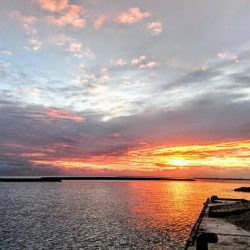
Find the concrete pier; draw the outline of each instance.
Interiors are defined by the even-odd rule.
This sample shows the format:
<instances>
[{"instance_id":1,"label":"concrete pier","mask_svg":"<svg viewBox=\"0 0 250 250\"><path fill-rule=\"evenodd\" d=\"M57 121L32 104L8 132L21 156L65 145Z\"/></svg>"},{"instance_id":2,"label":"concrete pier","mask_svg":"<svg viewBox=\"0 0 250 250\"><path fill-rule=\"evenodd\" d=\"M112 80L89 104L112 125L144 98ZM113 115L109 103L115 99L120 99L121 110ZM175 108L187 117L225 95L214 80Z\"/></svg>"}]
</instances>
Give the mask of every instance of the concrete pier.
<instances>
[{"instance_id":1,"label":"concrete pier","mask_svg":"<svg viewBox=\"0 0 250 250\"><path fill-rule=\"evenodd\" d=\"M250 202L243 199L231 199L219 198L215 196L209 199L205 202L201 213L197 221L192 230L189 238L186 245L185 250L204 250L208 249L217 250L232 249L237 250L250 249L250 231L243 229L240 225L236 226L234 222L233 224L230 216L234 215L234 221L237 220L237 213L239 216L250 211ZM217 217L216 211L220 214ZM223 214L220 212L223 211Z\"/></svg>"}]
</instances>

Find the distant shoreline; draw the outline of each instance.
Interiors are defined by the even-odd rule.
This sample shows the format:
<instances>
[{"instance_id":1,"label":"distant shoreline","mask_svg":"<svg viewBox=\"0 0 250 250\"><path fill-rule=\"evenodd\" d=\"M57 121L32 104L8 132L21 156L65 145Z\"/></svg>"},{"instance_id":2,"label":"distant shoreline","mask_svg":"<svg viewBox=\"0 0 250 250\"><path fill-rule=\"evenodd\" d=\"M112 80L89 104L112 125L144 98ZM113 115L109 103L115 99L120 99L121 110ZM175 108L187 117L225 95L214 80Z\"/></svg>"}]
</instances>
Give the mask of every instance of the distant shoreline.
<instances>
[{"instance_id":1,"label":"distant shoreline","mask_svg":"<svg viewBox=\"0 0 250 250\"><path fill-rule=\"evenodd\" d=\"M154 177L141 177L119 176L87 176L89 177L83 176L55 176L53 177L0 177L0 182L61 182L67 180L75 181L78 180L101 180L106 181L104 180L117 181L186 181L207 180L211 180L224 181L231 180L246 181L250 181L250 179L234 178L176 178Z\"/></svg>"},{"instance_id":2,"label":"distant shoreline","mask_svg":"<svg viewBox=\"0 0 250 250\"><path fill-rule=\"evenodd\" d=\"M0 182L60 182L64 180L116 180L120 181L127 180L136 181L140 180L145 181L143 180L152 181L195 181L195 179L189 178L173 178L153 177L91 177L69 176L66 176L62 177L14 177L2 177L0 178Z\"/></svg>"},{"instance_id":3,"label":"distant shoreline","mask_svg":"<svg viewBox=\"0 0 250 250\"><path fill-rule=\"evenodd\" d=\"M235 180L246 181L250 181L250 178L192 178L196 180L201 180L199 179L204 180Z\"/></svg>"}]
</instances>

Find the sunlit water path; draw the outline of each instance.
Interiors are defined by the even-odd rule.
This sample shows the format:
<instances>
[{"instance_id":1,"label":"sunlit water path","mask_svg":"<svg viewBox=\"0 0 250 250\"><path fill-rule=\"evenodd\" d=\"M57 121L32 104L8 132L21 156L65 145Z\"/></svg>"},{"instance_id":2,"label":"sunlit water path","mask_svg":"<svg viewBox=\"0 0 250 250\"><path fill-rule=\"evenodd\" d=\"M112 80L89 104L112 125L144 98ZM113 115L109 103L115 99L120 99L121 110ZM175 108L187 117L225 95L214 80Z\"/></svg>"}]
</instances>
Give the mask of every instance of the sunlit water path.
<instances>
[{"instance_id":1,"label":"sunlit water path","mask_svg":"<svg viewBox=\"0 0 250 250\"><path fill-rule=\"evenodd\" d=\"M230 197L250 199L250 194L233 192L234 188L242 186L250 186L250 182L232 181L221 182L213 181L180 182L175 181L64 181L60 183L0 183L0 249L121 249L182 249L206 198L215 195L222 197Z\"/></svg>"}]
</instances>

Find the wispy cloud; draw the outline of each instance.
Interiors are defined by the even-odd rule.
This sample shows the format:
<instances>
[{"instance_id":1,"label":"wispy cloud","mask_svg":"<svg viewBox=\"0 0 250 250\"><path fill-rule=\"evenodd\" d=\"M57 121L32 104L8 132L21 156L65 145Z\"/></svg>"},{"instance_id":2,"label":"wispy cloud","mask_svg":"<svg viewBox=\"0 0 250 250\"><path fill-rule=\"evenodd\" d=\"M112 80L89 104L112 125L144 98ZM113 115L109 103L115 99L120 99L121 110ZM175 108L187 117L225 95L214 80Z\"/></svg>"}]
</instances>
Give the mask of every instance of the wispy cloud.
<instances>
[{"instance_id":1,"label":"wispy cloud","mask_svg":"<svg viewBox=\"0 0 250 250\"><path fill-rule=\"evenodd\" d=\"M128 64L128 63L125 59L121 58L119 58L115 60L114 65L117 66L124 66Z\"/></svg>"},{"instance_id":2,"label":"wispy cloud","mask_svg":"<svg viewBox=\"0 0 250 250\"><path fill-rule=\"evenodd\" d=\"M28 42L25 48L35 51L41 49L42 45L42 41L39 38L37 33L37 29L33 26L37 23L38 19L34 16L30 15L27 16L18 11L13 11L11 12L10 13L10 17L20 22L20 23L23 27L28 37Z\"/></svg>"},{"instance_id":3,"label":"wispy cloud","mask_svg":"<svg viewBox=\"0 0 250 250\"><path fill-rule=\"evenodd\" d=\"M27 31L28 32L32 33L36 33L36 31L32 29L32 25L36 23L37 22L37 18L36 17L31 15L27 15L27 16L22 14L20 11L13 11L11 12L10 13L10 17L19 21L22 25Z\"/></svg>"},{"instance_id":4,"label":"wispy cloud","mask_svg":"<svg viewBox=\"0 0 250 250\"><path fill-rule=\"evenodd\" d=\"M65 111L58 109L53 108L49 108L45 109L45 116L51 119L58 120L68 120L76 122L80 122L80 123L85 121L84 117L78 115Z\"/></svg>"},{"instance_id":5,"label":"wispy cloud","mask_svg":"<svg viewBox=\"0 0 250 250\"><path fill-rule=\"evenodd\" d=\"M20 93L32 95L39 95L41 93L41 89L40 89L36 87L22 87L18 88L18 90Z\"/></svg>"},{"instance_id":6,"label":"wispy cloud","mask_svg":"<svg viewBox=\"0 0 250 250\"><path fill-rule=\"evenodd\" d=\"M67 7L68 9L68 0L39 0L40 7L45 10L53 12L60 12L66 9Z\"/></svg>"},{"instance_id":7,"label":"wispy cloud","mask_svg":"<svg viewBox=\"0 0 250 250\"><path fill-rule=\"evenodd\" d=\"M117 23L121 25L131 25L152 17L152 13L145 11L140 11L142 10L138 7L132 7L134 8L130 8L126 11L122 12L119 14L115 16L114 14L112 15L103 14L98 17L94 20L93 24L96 29L100 29L103 25L106 22L113 23ZM162 31L162 23L159 21L155 22L149 22L146 24L146 28L151 34L155 36L159 35Z\"/></svg>"},{"instance_id":8,"label":"wispy cloud","mask_svg":"<svg viewBox=\"0 0 250 250\"><path fill-rule=\"evenodd\" d=\"M39 0L39 4L42 9L49 12L54 12L56 13L52 16L47 16L47 21L51 24L53 24L57 26L64 26L69 25L75 28L85 28L86 26L86 22L85 18L81 17L81 15L82 7L78 5L74 4L69 4L68 0L56 0L58 1L50 0Z\"/></svg>"},{"instance_id":9,"label":"wispy cloud","mask_svg":"<svg viewBox=\"0 0 250 250\"><path fill-rule=\"evenodd\" d=\"M73 54L74 56L79 58L86 57L92 59L95 57L95 54L90 48L83 46L84 45L80 42L70 42L68 46L69 46L68 48L69 52Z\"/></svg>"},{"instance_id":10,"label":"wispy cloud","mask_svg":"<svg viewBox=\"0 0 250 250\"><path fill-rule=\"evenodd\" d=\"M101 15L97 18L94 20L93 24L96 29L100 29L103 25L109 18L110 17L104 14L102 15Z\"/></svg>"},{"instance_id":11,"label":"wispy cloud","mask_svg":"<svg viewBox=\"0 0 250 250\"><path fill-rule=\"evenodd\" d=\"M221 51L223 52L218 52L217 54L218 58L227 60L234 61L237 63L239 62L238 56L228 52L229 51Z\"/></svg>"},{"instance_id":12,"label":"wispy cloud","mask_svg":"<svg viewBox=\"0 0 250 250\"><path fill-rule=\"evenodd\" d=\"M85 28L86 26L86 20L83 18L81 18L79 12L80 14L81 7L80 7L76 5L68 5L67 10L68 11L64 13L58 17L52 16L48 16L47 19L48 22L57 26L64 26L69 25L74 27L75 28Z\"/></svg>"},{"instance_id":13,"label":"wispy cloud","mask_svg":"<svg viewBox=\"0 0 250 250\"><path fill-rule=\"evenodd\" d=\"M143 55L139 57L132 60L131 59L131 64L134 65L139 65L145 61L146 60L146 56Z\"/></svg>"},{"instance_id":14,"label":"wispy cloud","mask_svg":"<svg viewBox=\"0 0 250 250\"><path fill-rule=\"evenodd\" d=\"M138 22L142 20L151 16L151 13L144 11L146 12L141 11L139 7L133 7L135 8L131 8L126 11L119 14L116 19L116 22L121 24L130 25Z\"/></svg>"},{"instance_id":15,"label":"wispy cloud","mask_svg":"<svg viewBox=\"0 0 250 250\"><path fill-rule=\"evenodd\" d=\"M162 26L161 22L150 22L148 23L147 24L147 28L150 32L152 35L159 35L162 31Z\"/></svg>"},{"instance_id":16,"label":"wispy cloud","mask_svg":"<svg viewBox=\"0 0 250 250\"><path fill-rule=\"evenodd\" d=\"M148 58L144 55L142 55L138 57L131 60L130 60L123 58L119 58L115 60L111 60L110 62L112 66L113 65L117 67L125 67L123 66L137 67L140 69L147 69L145 68L151 69L155 68L158 64L156 61L147 59Z\"/></svg>"},{"instance_id":17,"label":"wispy cloud","mask_svg":"<svg viewBox=\"0 0 250 250\"><path fill-rule=\"evenodd\" d=\"M157 66L157 62L153 61L149 61L146 57L146 56L143 55L139 57L132 60L131 59L131 64L140 68L140 69L144 69L147 68L151 69Z\"/></svg>"},{"instance_id":18,"label":"wispy cloud","mask_svg":"<svg viewBox=\"0 0 250 250\"><path fill-rule=\"evenodd\" d=\"M14 55L13 51L7 49L3 49L2 51L1 49L1 53L8 56L13 56Z\"/></svg>"}]
</instances>

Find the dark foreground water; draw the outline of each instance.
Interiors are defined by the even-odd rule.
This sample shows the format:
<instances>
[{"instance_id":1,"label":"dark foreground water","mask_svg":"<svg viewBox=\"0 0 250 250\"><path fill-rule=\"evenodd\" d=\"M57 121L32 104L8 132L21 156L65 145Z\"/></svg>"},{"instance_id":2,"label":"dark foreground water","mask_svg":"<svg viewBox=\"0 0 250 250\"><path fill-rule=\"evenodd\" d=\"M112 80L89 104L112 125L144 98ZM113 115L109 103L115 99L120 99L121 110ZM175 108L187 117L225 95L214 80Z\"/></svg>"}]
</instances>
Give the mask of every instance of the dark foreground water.
<instances>
[{"instance_id":1,"label":"dark foreground water","mask_svg":"<svg viewBox=\"0 0 250 250\"><path fill-rule=\"evenodd\" d=\"M250 186L250 183L238 182L213 182L204 181L188 182L166 181L64 181L60 183L0 183L0 249L6 250L25 249L155 249L183 249L185 242L206 198L215 194L221 197L250 198L250 194L233 192L234 188L242 186Z\"/></svg>"}]
</instances>

